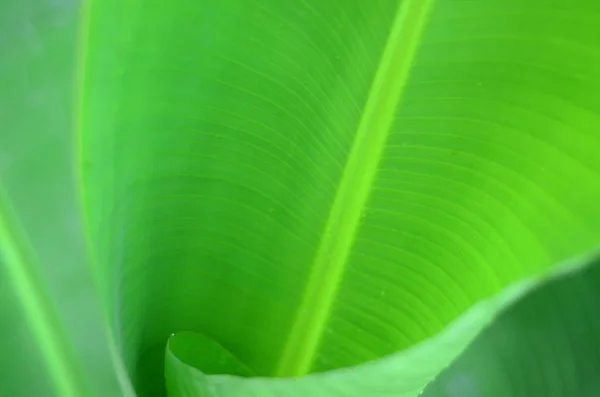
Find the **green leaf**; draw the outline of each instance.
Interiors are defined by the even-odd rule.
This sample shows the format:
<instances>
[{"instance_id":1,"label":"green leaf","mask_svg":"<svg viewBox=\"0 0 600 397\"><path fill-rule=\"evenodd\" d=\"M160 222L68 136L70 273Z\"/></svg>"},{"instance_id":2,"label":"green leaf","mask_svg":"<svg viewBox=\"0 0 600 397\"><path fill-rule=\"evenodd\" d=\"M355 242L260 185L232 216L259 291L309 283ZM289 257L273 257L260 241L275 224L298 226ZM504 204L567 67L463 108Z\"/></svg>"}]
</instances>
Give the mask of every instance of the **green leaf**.
<instances>
[{"instance_id":1,"label":"green leaf","mask_svg":"<svg viewBox=\"0 0 600 397\"><path fill-rule=\"evenodd\" d=\"M584 316L591 311L581 311L573 305L582 304L591 310L595 302L590 281L582 281L591 274L598 274L598 250L594 253L561 264L550 274L521 281L488 300L478 303L438 335L403 351L380 360L350 368L309 375L298 379L245 378L230 376L207 376L198 369L206 365L198 360L201 347L209 347L211 343L202 338L194 340L187 335L181 340L179 335L172 336L167 347L166 373L169 396L182 397L271 397L320 396L358 397L368 395L387 397L407 397L420 395L424 385L462 351L465 346L488 324L497 312L508 306L509 310L501 315L491 328L486 330L460 358L425 390L425 396L481 396L512 395L542 396L551 394L538 392L530 394L532 384L539 390L550 383L546 379L551 371L568 376L574 374L560 365L562 359L571 358L567 366L579 361L578 368L587 368L576 374L580 383L568 382L554 385L564 396L573 395L577 387L592 391L589 383L593 381L590 370L600 365L600 361L591 346L595 346L600 333L586 332L587 351L583 352L564 343L571 333L584 330L591 322ZM571 320L566 327L555 323L551 330L552 338L540 338L549 315L557 300L567 297L568 305L560 308L563 315L569 307ZM545 372L518 385L524 391L515 395L514 383L523 373L532 374L540 358L550 356L544 368ZM489 360L501 351L518 351L514 361L528 359L530 371L523 372L514 362ZM538 348L531 355L531 350L522 336L527 334L538 340ZM556 355L556 345L548 346L548 342L561 342L563 349ZM236 363L226 359L226 353L222 352L223 359L232 368ZM514 326L511 334L507 327L511 321ZM586 346L582 340L578 346ZM239 374L234 371L222 373ZM507 380L506 372L512 375Z\"/></svg>"},{"instance_id":2,"label":"green leaf","mask_svg":"<svg viewBox=\"0 0 600 397\"><path fill-rule=\"evenodd\" d=\"M103 297L114 336L141 396L162 395L164 346L171 334L187 330L202 335L198 355L207 340L208 355L221 345L221 355L263 377L296 377L315 372L301 381L307 387L290 393L316 394L338 384L331 395L351 395L358 382L372 382L367 395L415 395L459 353L503 305L537 282L564 259L591 249L600 241L600 164L596 159L600 144L600 6L593 0L578 0L551 5L536 1L305 1L129 1L105 0L91 3L86 24L85 74L79 130L86 215ZM216 384L232 393L283 393L295 381L201 375L167 351L168 382L175 395ZM337 382L356 370L361 378L355 382ZM210 375L220 367L200 368Z\"/></svg>"},{"instance_id":3,"label":"green leaf","mask_svg":"<svg viewBox=\"0 0 600 397\"><path fill-rule=\"evenodd\" d=\"M0 298L0 396L133 396L129 375L139 396L199 397L370 396L415 396L460 354L498 312L550 278L563 278L538 304L535 292L508 311L425 392L454 393L456 368L474 379L506 394L560 392L560 386L539 381L548 373L563 376L565 393L587 393L585 370L576 377L564 366L545 366L522 387L501 377L493 333L512 320L528 335L533 331L522 312L543 322L552 297L566 293L571 308L593 302L596 296L564 274L588 262L579 257L600 242L600 96L600 5L594 0L575 0L552 5L536 0L457 1L453 0L172 0L88 0L82 12L72 0L3 0L0 4ZM568 332L554 326L550 337L575 364L595 368L598 360L578 345L564 347L572 329L579 335L586 321L574 317ZM509 345L530 354L517 337ZM536 357L549 357L547 346L539 346ZM491 357L481 367L474 366L480 354ZM471 387L459 379L459 393ZM596 331L584 339L595 345Z\"/></svg>"},{"instance_id":4,"label":"green leaf","mask_svg":"<svg viewBox=\"0 0 600 397\"><path fill-rule=\"evenodd\" d=\"M600 356L598 350L600 331L600 320L597 315L597 309L600 302L600 291L597 287L600 280L600 260L596 257L589 267L552 282L527 296L500 316L490 328L485 330L461 356L424 391L423 397L462 397L513 396L517 397L544 396L558 397L581 396L594 396L600 389L600 379L596 376L600 370Z\"/></svg>"},{"instance_id":5,"label":"green leaf","mask_svg":"<svg viewBox=\"0 0 600 397\"><path fill-rule=\"evenodd\" d=\"M25 319L29 324L32 335L47 363L50 374L54 381L57 392L67 397L72 397L89 395L89 392L81 382L81 375L67 347L63 332L52 309L43 293L43 289L35 274L35 265L24 238L19 235L18 227L8 204L3 201L7 200L0 194L0 239L2 243L0 253L2 268L2 278L8 288L12 287L16 296L20 301ZM20 316L10 313L20 321ZM13 309L9 302L8 309Z\"/></svg>"},{"instance_id":6,"label":"green leaf","mask_svg":"<svg viewBox=\"0 0 600 397\"><path fill-rule=\"evenodd\" d=\"M0 335L0 395L9 397L54 396L67 397L112 396L123 395L121 381L128 382L122 369L120 382L113 365L121 359L110 351L106 326L89 272L75 178L73 131L74 76L77 24L79 9L77 2L63 1L1 0L0 5Z\"/></svg>"}]
</instances>

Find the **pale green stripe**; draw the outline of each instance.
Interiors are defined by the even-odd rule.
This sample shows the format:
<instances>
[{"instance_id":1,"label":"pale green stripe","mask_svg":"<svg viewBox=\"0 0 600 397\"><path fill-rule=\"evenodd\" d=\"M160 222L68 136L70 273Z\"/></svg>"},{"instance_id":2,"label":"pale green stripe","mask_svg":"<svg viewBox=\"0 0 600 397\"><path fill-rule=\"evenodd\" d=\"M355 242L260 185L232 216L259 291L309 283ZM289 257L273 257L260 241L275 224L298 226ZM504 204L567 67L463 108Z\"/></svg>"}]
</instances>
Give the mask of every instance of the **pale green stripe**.
<instances>
[{"instance_id":1,"label":"pale green stripe","mask_svg":"<svg viewBox=\"0 0 600 397\"><path fill-rule=\"evenodd\" d=\"M27 245L24 240L19 234L9 206L0 187L0 255L9 283L14 290L23 309L25 319L29 323L35 343L39 348L45 360L58 396L65 397L85 397L90 393L83 385L75 363L67 348L65 336L59 326L59 322L39 281L35 275L34 266Z\"/></svg>"},{"instance_id":2,"label":"pale green stripe","mask_svg":"<svg viewBox=\"0 0 600 397\"><path fill-rule=\"evenodd\" d=\"M341 182L316 256L298 314L276 372L278 376L299 376L309 372L314 359L337 292L365 205L368 199L383 150L392 125L393 117L402 95L429 11L434 0L405 0L399 7L364 109Z\"/></svg>"},{"instance_id":3,"label":"pale green stripe","mask_svg":"<svg viewBox=\"0 0 600 397\"><path fill-rule=\"evenodd\" d=\"M82 211L84 238L92 272L95 287L100 293L102 312L102 318L106 320L111 311L106 303L111 301L105 297L111 295L106 290L104 281L100 279L98 269L98 257L91 239L93 235L87 205L88 192L85 188L83 163L84 159L83 133L84 127L84 109L85 85L88 60L88 45L90 41L90 31L92 16L92 10L94 6L94 0L88 0L83 3L80 13L79 24L78 44L76 54L76 81L74 95L75 101L74 124L74 133L77 183L79 204ZM135 397L136 395L123 360L122 356L118 350L109 321L106 321L106 331L109 350L114 372L124 397Z\"/></svg>"}]
</instances>

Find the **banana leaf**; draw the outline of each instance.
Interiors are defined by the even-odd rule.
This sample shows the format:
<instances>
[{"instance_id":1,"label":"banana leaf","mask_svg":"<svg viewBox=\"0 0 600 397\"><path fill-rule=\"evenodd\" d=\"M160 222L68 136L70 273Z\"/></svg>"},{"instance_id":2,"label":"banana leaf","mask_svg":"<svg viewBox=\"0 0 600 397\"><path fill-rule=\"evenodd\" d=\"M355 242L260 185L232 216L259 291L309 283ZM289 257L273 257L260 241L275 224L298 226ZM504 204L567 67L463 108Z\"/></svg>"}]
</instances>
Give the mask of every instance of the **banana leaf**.
<instances>
[{"instance_id":1,"label":"banana leaf","mask_svg":"<svg viewBox=\"0 0 600 397\"><path fill-rule=\"evenodd\" d=\"M422 392L424 397L470 397L513 396L517 397L536 396L562 397L573 396L595 396L600 389L600 379L596 376L600 371L600 358L598 346L600 331L600 319L597 315L597 309L600 302L600 261L596 258L588 268L567 275L562 280L555 280L535 290L521 301L501 314L488 329L482 332L461 356Z\"/></svg>"},{"instance_id":2,"label":"banana leaf","mask_svg":"<svg viewBox=\"0 0 600 397\"><path fill-rule=\"evenodd\" d=\"M0 98L0 240L2 312L1 330L12 337L0 341L0 392L7 395L108 396L207 396L416 396L448 366L504 308L536 289L549 290L541 305L551 305L554 284L569 284L572 271L580 277L600 239L600 97L600 4L590 0L550 4L533 0L476 2L443 0L366 1L184 0L93 0L80 7L73 2L5 0L0 6L1 49ZM499 342L483 333L454 365L460 366L475 351L495 351ZM591 299L582 288L571 288L573 305ZM496 373L493 356L477 365ZM425 393L446 382L451 366ZM542 306L528 315L543 320ZM527 312L527 298L513 307ZM490 329L502 329L505 314Z\"/></svg>"},{"instance_id":3,"label":"banana leaf","mask_svg":"<svg viewBox=\"0 0 600 397\"><path fill-rule=\"evenodd\" d=\"M50 397L122 396L118 374L124 374L123 370L115 371L115 363L120 361L115 350L110 348L110 335L91 274L86 251L86 239L83 229L80 200L77 193L74 130L75 107L74 84L77 34L80 9L78 3L71 1L1 0L0 5L0 334L0 396Z\"/></svg>"}]
</instances>

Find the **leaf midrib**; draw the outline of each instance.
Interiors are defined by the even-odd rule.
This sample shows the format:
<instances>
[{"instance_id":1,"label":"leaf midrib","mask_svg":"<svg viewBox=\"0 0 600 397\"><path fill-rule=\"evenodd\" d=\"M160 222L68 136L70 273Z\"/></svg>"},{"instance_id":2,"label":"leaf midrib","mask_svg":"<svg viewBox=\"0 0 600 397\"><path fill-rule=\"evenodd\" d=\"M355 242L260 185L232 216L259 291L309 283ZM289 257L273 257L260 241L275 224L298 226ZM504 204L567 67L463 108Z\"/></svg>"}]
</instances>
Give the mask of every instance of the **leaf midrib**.
<instances>
[{"instance_id":1,"label":"leaf midrib","mask_svg":"<svg viewBox=\"0 0 600 397\"><path fill-rule=\"evenodd\" d=\"M375 176L393 121L394 114L402 95L430 8L434 0L405 0L398 6L391 29L362 114L341 181L332 206L317 253L313 262L301 305L275 373L278 376L300 376L309 372L313 363L345 269L349 254L357 232L360 220L371 191Z\"/></svg>"}]
</instances>

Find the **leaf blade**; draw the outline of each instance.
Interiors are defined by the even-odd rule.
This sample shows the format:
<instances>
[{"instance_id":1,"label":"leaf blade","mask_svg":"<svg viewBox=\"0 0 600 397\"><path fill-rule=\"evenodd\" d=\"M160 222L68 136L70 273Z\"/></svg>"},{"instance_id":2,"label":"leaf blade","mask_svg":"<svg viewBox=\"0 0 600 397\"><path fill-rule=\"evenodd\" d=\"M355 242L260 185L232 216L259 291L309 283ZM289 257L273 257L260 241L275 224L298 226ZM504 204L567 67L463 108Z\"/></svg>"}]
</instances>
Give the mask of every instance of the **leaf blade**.
<instances>
[{"instance_id":1,"label":"leaf blade","mask_svg":"<svg viewBox=\"0 0 600 397\"><path fill-rule=\"evenodd\" d=\"M37 279L35 272L35 266L29 248L17 225L4 193L0 185L0 251L2 268L5 272L25 313L24 315L46 362L46 368L52 375L56 394L69 397L88 396L89 392L82 381L81 373L78 369L72 353L68 348L69 344L62 329L58 318L55 314L53 309L48 303L48 299L43 292L42 284Z\"/></svg>"},{"instance_id":2,"label":"leaf blade","mask_svg":"<svg viewBox=\"0 0 600 397\"><path fill-rule=\"evenodd\" d=\"M160 374L158 354L142 356L140 352L163 344L171 333L186 330L204 333L263 376L275 373L306 284L341 179L396 8L395 2L383 2L380 9L360 2L303 2L289 6L274 2L208 2L202 6L186 1L170 6L150 2L124 18L130 42L124 45L123 71L107 78L119 94L90 85L118 103L109 111L99 111L88 124L86 150L100 168L115 171L101 187L89 172L90 196L107 207L94 220L109 226L106 262L114 264L114 280L119 280L115 311L121 315L124 344L130 346L130 367L141 385ZM594 96L597 58L595 41L576 44L596 32L593 3L582 1L549 10L534 2L435 2L388 140L365 213L312 370L319 372L378 359L434 336L475 303L489 298L517 280L543 272L563 258L589 248L598 241L600 220L593 204L599 200L598 165L592 159L597 146L598 102ZM106 56L114 43L100 43L94 50ZM103 3L105 16L116 5Z\"/></svg>"},{"instance_id":3,"label":"leaf blade","mask_svg":"<svg viewBox=\"0 0 600 397\"><path fill-rule=\"evenodd\" d=\"M0 161L1 199L6 202L3 216L11 212L8 226L22 245L20 249L35 259L27 259L27 269L20 269L13 254L10 264L3 259L0 268L1 321L0 360L0 394L18 397L62 395L55 386L58 379L65 394L80 386L82 395L119 395L121 391L112 364L119 360L118 355L111 354L103 317L87 264L85 245L80 226L79 204L77 200L71 123L74 118L73 75L79 2L65 2L54 5L47 2L7 0L0 3L0 70ZM48 354L58 360L65 359L67 368L48 366ZM5 228L5 236L0 242L0 250L14 250ZM42 334L51 335L49 345L35 345ZM19 274L28 276L20 279L24 284L16 285L12 282ZM24 310L23 301L28 295L35 297ZM32 317L42 325L38 332L32 325ZM72 387L68 386L69 374L73 375Z\"/></svg>"},{"instance_id":4,"label":"leaf blade","mask_svg":"<svg viewBox=\"0 0 600 397\"><path fill-rule=\"evenodd\" d=\"M424 393L423 389L466 348L485 326L498 327L495 323L504 321L505 312L518 312L539 294L551 294L558 287L571 284L574 278L581 279L591 270L597 269L600 250L596 249L584 255L565 261L543 274L516 282L492 297L476 304L437 335L405 350L375 361L348 368L313 374L293 379L246 378L228 375L205 375L199 367L193 367L182 357L178 357L177 351L167 347L165 370L170 397L276 397L316 396L357 397L368 395L383 397L412 397ZM451 368L449 375L443 374L442 385L453 375L452 370L461 374L460 357L455 369ZM424 392L436 394L438 385L435 380ZM479 345L483 352L494 349L494 343ZM499 390L491 388L491 395Z\"/></svg>"},{"instance_id":5,"label":"leaf blade","mask_svg":"<svg viewBox=\"0 0 600 397\"><path fill-rule=\"evenodd\" d=\"M367 202L387 137L391 129L392 119L408 76L410 67L431 1L407 1L402 3L397 10L388 40L366 101L365 109L358 124L358 129L334 200L323 233L305 289L296 319L278 365L277 374L281 376L298 376L308 373L312 365L334 301L339 281L343 275L356 232Z\"/></svg>"}]
</instances>

